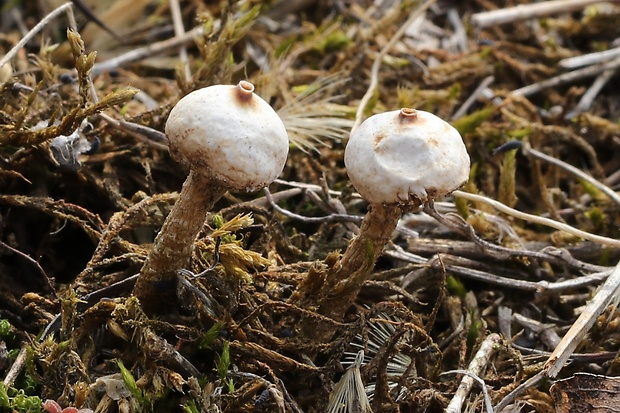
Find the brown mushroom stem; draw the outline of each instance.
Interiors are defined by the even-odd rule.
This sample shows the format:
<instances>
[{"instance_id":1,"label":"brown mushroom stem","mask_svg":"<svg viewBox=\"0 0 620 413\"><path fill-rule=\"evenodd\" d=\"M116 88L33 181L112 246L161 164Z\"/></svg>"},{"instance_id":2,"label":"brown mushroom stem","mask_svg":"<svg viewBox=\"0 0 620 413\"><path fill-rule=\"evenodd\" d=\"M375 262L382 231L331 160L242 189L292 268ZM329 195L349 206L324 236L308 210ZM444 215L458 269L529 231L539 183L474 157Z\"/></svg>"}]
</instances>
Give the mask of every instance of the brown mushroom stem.
<instances>
[{"instance_id":1,"label":"brown mushroom stem","mask_svg":"<svg viewBox=\"0 0 620 413\"><path fill-rule=\"evenodd\" d=\"M377 259L390 239L403 212L400 206L396 204L370 204L368 212L364 218L359 233L349 245L339 262L332 266L320 281L310 275L301 283L296 292L291 298L291 302L305 308L314 308L319 313L338 321L342 320L346 311L354 302L364 282L368 280Z\"/></svg>"},{"instance_id":2,"label":"brown mushroom stem","mask_svg":"<svg viewBox=\"0 0 620 413\"><path fill-rule=\"evenodd\" d=\"M155 240L148 258L141 270L140 275L133 290L133 295L139 299L145 312L152 313L158 308L170 308L160 304L176 297L177 270L188 267L194 246L194 242L198 234L203 227L207 213L226 191L223 186L195 172L191 171L183 186L178 199L165 221Z\"/></svg>"}]
</instances>

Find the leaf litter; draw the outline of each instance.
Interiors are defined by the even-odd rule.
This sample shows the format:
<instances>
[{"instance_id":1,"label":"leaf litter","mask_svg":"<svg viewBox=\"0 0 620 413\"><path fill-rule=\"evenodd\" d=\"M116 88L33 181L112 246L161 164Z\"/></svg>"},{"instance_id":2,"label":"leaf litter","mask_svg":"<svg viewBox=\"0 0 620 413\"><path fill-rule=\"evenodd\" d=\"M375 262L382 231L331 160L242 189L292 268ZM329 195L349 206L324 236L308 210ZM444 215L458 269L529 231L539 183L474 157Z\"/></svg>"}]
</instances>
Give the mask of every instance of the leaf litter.
<instances>
[{"instance_id":1,"label":"leaf litter","mask_svg":"<svg viewBox=\"0 0 620 413\"><path fill-rule=\"evenodd\" d=\"M0 346L10 349L11 363L0 363L5 381L0 388L1 408L29 411L47 410L235 412L242 411L311 412L383 412L487 410L551 412L567 406L570 379L550 389L542 380L567 379L576 373L604 379L618 375L618 276L620 214L617 192L620 166L615 43L620 9L615 3L571 2L572 11L557 8L557 2L488 1L438 2L422 6L415 1L166 3L134 2L131 23L120 17L132 2L119 0L109 5L85 2L106 30L69 5L39 9L19 2L4 4L0 49L0 135L0 317L10 326L0 332ZM150 318L129 294L156 234L173 204L187 171L169 159L162 127L173 104L190 91L215 83L235 83L243 78L255 83L257 92L278 110L289 132L292 150L282 176L265 193L224 195L204 224L189 268L180 271L177 293L180 305ZM358 228L367 206L348 181L342 158L349 131L364 117L403 106L430 111L450 121L462 133L473 164L469 182L451 196L403 217L390 243L343 320L335 320L302 303L321 302L320 298L290 300L302 284L306 295L318 292Z\"/></svg>"}]
</instances>

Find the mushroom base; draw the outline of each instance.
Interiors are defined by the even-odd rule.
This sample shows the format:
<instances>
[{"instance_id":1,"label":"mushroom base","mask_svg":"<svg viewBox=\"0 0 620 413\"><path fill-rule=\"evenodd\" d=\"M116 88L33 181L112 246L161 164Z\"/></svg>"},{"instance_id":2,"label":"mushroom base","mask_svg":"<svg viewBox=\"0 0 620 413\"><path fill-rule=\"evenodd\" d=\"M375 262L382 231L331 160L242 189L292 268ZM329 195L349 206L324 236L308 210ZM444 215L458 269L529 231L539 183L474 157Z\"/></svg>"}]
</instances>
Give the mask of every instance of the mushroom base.
<instances>
[{"instance_id":1,"label":"mushroom base","mask_svg":"<svg viewBox=\"0 0 620 413\"><path fill-rule=\"evenodd\" d=\"M368 212L363 221L359 234L350 244L340 260L333 262L329 256L326 262L329 268L326 272L320 271L309 273L307 278L300 284L297 290L291 298L291 303L306 308L313 308L319 313L338 321L342 320L347 310L354 302L365 281L369 279L376 261L391 238L392 234L395 229L402 214L402 208L396 204L371 204ZM324 336L319 331L318 336Z\"/></svg>"}]
</instances>

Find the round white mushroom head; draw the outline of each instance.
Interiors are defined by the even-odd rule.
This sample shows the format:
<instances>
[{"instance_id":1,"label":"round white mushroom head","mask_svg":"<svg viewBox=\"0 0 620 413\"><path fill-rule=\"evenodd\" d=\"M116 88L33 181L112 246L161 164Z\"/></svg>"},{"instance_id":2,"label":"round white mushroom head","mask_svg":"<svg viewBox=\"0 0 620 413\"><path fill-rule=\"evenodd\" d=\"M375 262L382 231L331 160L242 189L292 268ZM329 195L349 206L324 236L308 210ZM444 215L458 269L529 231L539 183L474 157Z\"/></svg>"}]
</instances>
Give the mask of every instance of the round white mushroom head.
<instances>
[{"instance_id":1,"label":"round white mushroom head","mask_svg":"<svg viewBox=\"0 0 620 413\"><path fill-rule=\"evenodd\" d=\"M242 81L237 85L215 85L194 91L181 99L171 111L165 127L165 132L168 138L170 154L178 161L187 165L196 173L219 182L233 191L255 191L271 183L283 170L288 153L289 143L286 129L280 118L270 105L253 92L255 87L247 81Z\"/></svg>"},{"instance_id":2,"label":"round white mushroom head","mask_svg":"<svg viewBox=\"0 0 620 413\"><path fill-rule=\"evenodd\" d=\"M369 117L352 133L346 147L344 159L348 174L352 183L360 194L371 203L398 203L423 202L448 194L463 185L468 180L470 161L464 142L456 129L439 117L424 111L406 108L399 110L382 113Z\"/></svg>"}]
</instances>

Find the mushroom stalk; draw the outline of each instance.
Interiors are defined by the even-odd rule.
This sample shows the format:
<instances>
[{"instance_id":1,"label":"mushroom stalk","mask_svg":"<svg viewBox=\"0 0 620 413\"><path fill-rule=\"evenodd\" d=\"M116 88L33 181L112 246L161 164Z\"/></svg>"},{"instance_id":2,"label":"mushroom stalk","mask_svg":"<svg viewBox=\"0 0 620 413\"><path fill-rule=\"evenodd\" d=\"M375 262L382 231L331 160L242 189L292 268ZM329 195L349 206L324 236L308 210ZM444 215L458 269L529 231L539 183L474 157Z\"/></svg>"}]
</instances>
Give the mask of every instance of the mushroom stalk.
<instances>
[{"instance_id":1,"label":"mushroom stalk","mask_svg":"<svg viewBox=\"0 0 620 413\"><path fill-rule=\"evenodd\" d=\"M171 298L176 294L177 272L183 268L187 268L194 249L194 242L198 234L203 227L207 214L226 191L226 188L191 170L182 187L179 198L171 210L154 242L149 256L141 271L133 291L147 313L154 311L164 297Z\"/></svg>"},{"instance_id":2,"label":"mushroom stalk","mask_svg":"<svg viewBox=\"0 0 620 413\"><path fill-rule=\"evenodd\" d=\"M368 278L378 258L382 253L385 246L390 240L393 232L396 228L402 214L401 206L394 204L371 204L367 213L363 220L358 237L354 238L343 255L334 276L328 279L325 286L326 295L319 295L320 300L317 304L319 313L334 319L339 319L356 298L363 284Z\"/></svg>"}]
</instances>

